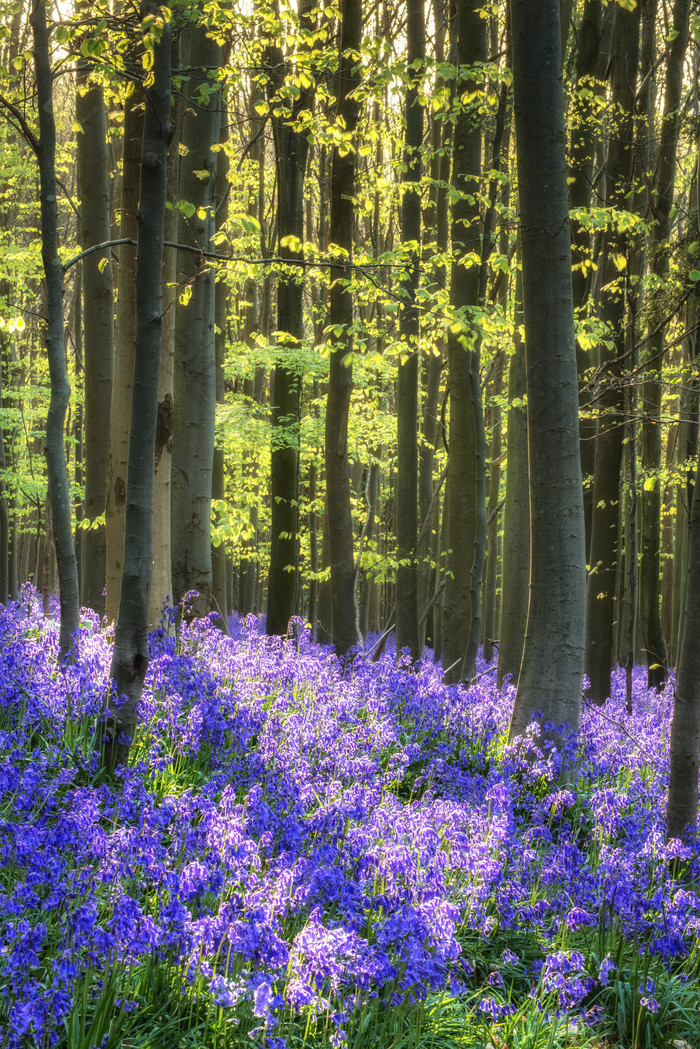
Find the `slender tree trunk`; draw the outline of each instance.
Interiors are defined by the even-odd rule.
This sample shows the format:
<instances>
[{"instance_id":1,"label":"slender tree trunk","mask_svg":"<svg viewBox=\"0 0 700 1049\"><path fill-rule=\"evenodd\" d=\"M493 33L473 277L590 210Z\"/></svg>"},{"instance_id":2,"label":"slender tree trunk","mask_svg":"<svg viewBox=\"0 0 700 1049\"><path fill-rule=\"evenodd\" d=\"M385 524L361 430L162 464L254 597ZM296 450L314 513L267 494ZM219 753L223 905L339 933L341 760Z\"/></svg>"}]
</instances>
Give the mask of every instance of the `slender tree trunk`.
<instances>
[{"instance_id":1,"label":"slender tree trunk","mask_svg":"<svg viewBox=\"0 0 700 1049\"><path fill-rule=\"evenodd\" d=\"M156 433L154 491L154 555L151 588L149 622L152 628L161 622L164 609L173 605L171 530L171 497L174 406L174 348L176 329L177 271L177 250L165 247L162 273L163 303L162 347L158 399L158 419ZM174 128L166 164L167 190L167 202L164 229L165 241L177 242L178 216L179 133L177 111L174 106L173 121ZM171 61L173 68L179 67L179 38L174 34L171 47Z\"/></svg>"},{"instance_id":2,"label":"slender tree trunk","mask_svg":"<svg viewBox=\"0 0 700 1049\"><path fill-rule=\"evenodd\" d=\"M3 427L0 422L0 604L7 605L9 598L9 541L10 535L8 502L5 481L7 466L5 451L5 435ZM4 353L0 357L0 407L3 407L3 383ZM5 340L0 338L0 346Z\"/></svg>"},{"instance_id":3,"label":"slender tree trunk","mask_svg":"<svg viewBox=\"0 0 700 1049\"><path fill-rule=\"evenodd\" d=\"M66 364L63 329L64 276L58 253L56 158L56 134L53 103L53 73L50 62L50 43L45 2L37 0L32 7L31 20L38 108L39 138L37 145L40 187L42 259L47 289L48 321L46 335L51 391L46 430L46 452L49 494L53 514L61 609L59 648L62 657L68 657L72 649L72 637L79 624L79 598L77 565L72 530L70 489L68 479L65 453L64 426L70 391Z\"/></svg>"},{"instance_id":4,"label":"slender tree trunk","mask_svg":"<svg viewBox=\"0 0 700 1049\"><path fill-rule=\"evenodd\" d=\"M94 521L105 514L106 483L109 436L109 424L114 364L114 288L110 248L82 259L82 283L85 306L83 313L84 336L83 342L85 413L85 514L91 525L84 535L82 577L83 602L101 615L105 610L106 564L105 526ZM102 87L89 82L87 72L79 71L76 75L76 119L80 128L77 137L77 170L81 215L81 245L84 249L110 241L110 202L105 110Z\"/></svg>"},{"instance_id":5,"label":"slender tree trunk","mask_svg":"<svg viewBox=\"0 0 700 1049\"><path fill-rule=\"evenodd\" d=\"M215 315L216 325L215 348L215 379L216 403L223 405L225 398L224 365L226 352L227 317L229 297L229 284L224 280L218 280L215 289ZM228 634L228 608L227 595L228 560L225 542L221 541L218 546L212 546L212 594L214 610L220 614L217 624L224 633ZM228 218L229 183L228 178L229 164L228 155L224 149L219 152L217 172L216 215L216 231L223 229ZM220 435L214 449L212 485L212 499L217 500L226 500L224 452ZM229 109L223 102L220 135L220 142L224 146L228 139Z\"/></svg>"},{"instance_id":6,"label":"slender tree trunk","mask_svg":"<svg viewBox=\"0 0 700 1049\"><path fill-rule=\"evenodd\" d=\"M576 89L572 94L572 118L570 160L570 196L572 209L589 209L595 180L595 159L596 143L601 134L601 95L604 91L603 79L609 55L610 33L605 30L612 25L615 10L611 7L604 11L602 0L585 0L579 29L576 56ZM576 220L573 225L572 246L572 280L574 311L585 317L594 272L591 230L586 222ZM581 418L580 423L580 447L584 488L584 511L586 530L586 552L590 547L596 424L593 418ZM579 380L584 390L580 398L580 407L585 409L589 396L582 380L594 363L593 352L585 349L577 342Z\"/></svg>"},{"instance_id":7,"label":"slender tree trunk","mask_svg":"<svg viewBox=\"0 0 700 1049\"><path fill-rule=\"evenodd\" d=\"M124 552L124 525L126 506L126 488L130 422L134 364L134 345L136 310L136 256L132 245L123 245L119 249L117 317L116 323L115 364L112 392L106 490L106 524L107 578L106 613L109 622L115 621L118 615ZM136 240L138 232L139 169L142 145L144 117L140 94L133 90L125 99L123 166L120 237Z\"/></svg>"},{"instance_id":8,"label":"slender tree trunk","mask_svg":"<svg viewBox=\"0 0 700 1049\"><path fill-rule=\"evenodd\" d=\"M398 369L397 395L397 541L399 565L396 580L396 651L406 648L415 662L421 655L419 624L418 491L419 324L416 296L418 290L421 228L421 185L424 108L420 98L420 83L425 57L425 23L424 0L407 0L407 68L410 79L405 98L405 134L402 172L401 231L402 244L408 255L406 274L401 287L402 304L400 318L402 354Z\"/></svg>"},{"instance_id":9,"label":"slender tree trunk","mask_svg":"<svg viewBox=\"0 0 700 1049\"><path fill-rule=\"evenodd\" d=\"M188 614L204 616L211 610L212 588L211 532L212 475L215 433L215 271L204 257L193 252L178 252L178 278L180 293L176 316L171 514L173 600L178 605L187 594L197 593L188 604ZM218 156L213 149L219 140L220 92L211 75L221 64L221 46L210 36L202 18L186 32L189 38L187 105L182 124L183 153L180 170L180 198L188 206L179 219L179 242L201 250L210 250L215 227L214 215Z\"/></svg>"},{"instance_id":10,"label":"slender tree trunk","mask_svg":"<svg viewBox=\"0 0 700 1049\"><path fill-rule=\"evenodd\" d=\"M500 688L508 676L517 684L526 629L529 593L530 543L530 519L527 450L528 442L528 413L526 401L526 379L525 346L520 334L522 323L522 267L517 266L515 276L514 303L514 351L510 358L508 390L509 409L507 418L506 459L507 465L503 531L502 604L497 681Z\"/></svg>"},{"instance_id":11,"label":"slender tree trunk","mask_svg":"<svg viewBox=\"0 0 700 1049\"><path fill-rule=\"evenodd\" d=\"M578 728L583 665L585 564L584 525L578 423L578 390L571 279L571 261L558 0L511 0L515 125L517 145L527 389L531 543L530 597L524 650L510 732L511 737L523 734L534 718L539 721L543 735L557 740L560 725Z\"/></svg>"},{"instance_id":12,"label":"slender tree trunk","mask_svg":"<svg viewBox=\"0 0 700 1049\"><path fill-rule=\"evenodd\" d=\"M143 3L140 13L154 17L160 33L153 41L153 83L145 91L145 110L138 218L136 285L136 331L134 349L134 374L127 483L124 555L119 609L111 669L113 684L107 698L104 720L103 758L107 764L125 764L137 724L137 708L149 662L148 635L153 549L154 474L162 334L162 273L165 209L167 194L167 151L172 131L171 108L171 27L152 0Z\"/></svg>"},{"instance_id":13,"label":"slender tree trunk","mask_svg":"<svg viewBox=\"0 0 700 1049\"><path fill-rule=\"evenodd\" d=\"M495 401L489 409L491 431L489 461L489 486L486 566L484 583L483 658L490 663L494 655L494 642L497 636L497 595L499 548L499 508L501 471L500 467L502 435L501 428L501 412L499 399L502 395L503 371L503 351L498 351L498 356L494 363L492 382L492 393Z\"/></svg>"},{"instance_id":14,"label":"slender tree trunk","mask_svg":"<svg viewBox=\"0 0 700 1049\"><path fill-rule=\"evenodd\" d=\"M670 747L671 770L667 808L667 838L683 838L688 830L694 831L697 822L698 800L698 768L700 752L700 630L691 629L685 631L681 648L675 692ZM685 606L685 621L694 625L700 622L700 458L696 470L688 537L689 548Z\"/></svg>"},{"instance_id":15,"label":"slender tree trunk","mask_svg":"<svg viewBox=\"0 0 700 1049\"><path fill-rule=\"evenodd\" d=\"M303 339L303 268L295 264L303 260L303 253L298 247L304 236L304 186L308 155L308 134L294 126L301 112L311 105L309 90L301 90L289 113L284 113L287 104L275 95L284 89L288 66L281 48L275 45L268 48L271 102L273 110L272 124L276 159L278 204L277 227L279 242L278 254L292 263L286 273L280 276L277 292L279 356L274 375L272 410L272 441L270 487L271 507L271 535L266 630L268 634L286 634L291 616L295 614L299 581L298 564L299 499L298 469L301 376L293 357ZM312 4L307 0L300 0L298 12L301 26L309 30L307 13Z\"/></svg>"},{"instance_id":16,"label":"slender tree trunk","mask_svg":"<svg viewBox=\"0 0 700 1049\"><path fill-rule=\"evenodd\" d=\"M626 275L628 260L628 238L615 226L606 232L603 261L605 287L602 295L601 316L608 326L612 348L605 347L601 354L603 384L598 401L602 415L596 440L589 573L586 595L586 646L585 671L590 680L589 696L597 703L604 703L610 694L610 678L613 660L613 641L616 612L615 592L619 568L620 482L624 433L624 396L620 380L625 355ZM640 10L638 5L632 12L616 7L614 38L614 61L611 111L614 117L610 133L607 167L607 199L610 206L622 209L627 208L632 175L634 147L633 121L639 54Z\"/></svg>"},{"instance_id":17,"label":"slender tree trunk","mask_svg":"<svg viewBox=\"0 0 700 1049\"><path fill-rule=\"evenodd\" d=\"M341 265L336 269L330 295L329 326L331 334L331 351L325 429L326 444L325 456L331 576L331 602L332 638L338 656L342 657L357 643L354 592L353 528L348 469L348 419L352 387L353 299L349 285L352 277L355 171L356 158L354 149L342 150L336 144L332 155L330 209L330 242L343 252ZM359 111L359 103L352 93L360 81L358 58L362 36L362 0L342 0L339 63L336 80L336 120L343 119L346 134L354 137Z\"/></svg>"},{"instance_id":18,"label":"slender tree trunk","mask_svg":"<svg viewBox=\"0 0 700 1049\"><path fill-rule=\"evenodd\" d=\"M447 488L447 560L442 612L442 661L446 683L472 679L481 630L481 584L486 534L485 475L486 446L480 380L480 331L472 322L471 309L478 304L479 267L467 258L472 252L479 256L481 236L478 194L482 163L482 133L476 104L460 106L453 137L452 188L458 195L452 207L452 244L454 256L450 288L451 304L456 316L448 334L449 397L450 413ZM460 0L457 9L457 60L462 71L486 59L486 26L478 0ZM475 85L470 81L460 83L457 90L468 95Z\"/></svg>"},{"instance_id":19,"label":"slender tree trunk","mask_svg":"<svg viewBox=\"0 0 700 1049\"><path fill-rule=\"evenodd\" d=\"M642 427L642 466L647 478L642 490L642 510L640 588L641 623L647 667L649 687L661 688L668 677L668 658L662 625L660 604L662 483L660 476L662 443L661 411L664 332L663 328L648 341L646 349L648 361L643 388L644 413ZM663 112L656 183L652 204L653 224L649 254L650 270L662 283L667 279L669 270L668 241L671 227L671 212L675 190L676 159L680 119L680 107L685 57L689 32L689 0L675 0L666 72Z\"/></svg>"},{"instance_id":20,"label":"slender tree trunk","mask_svg":"<svg viewBox=\"0 0 700 1049\"><path fill-rule=\"evenodd\" d=\"M419 469L418 518L422 532L431 505L435 505L432 522L419 546L419 611L422 617L431 597L431 589L437 578L433 555L440 524L440 503L433 500L435 458L439 431L438 424L441 375L445 364L445 339L440 331L436 338L435 352L425 352L423 359L423 377L424 381ZM434 236L434 244L424 244L424 256L437 255L440 261L435 268L435 291L445 287L447 280L447 269L444 262L449 243L449 212L447 187L450 171L450 158L449 143L451 123L435 113L432 119L431 137L432 153L430 171L431 179L429 207L424 218L425 237ZM438 65L444 62L444 45L447 3L443 0L436 9L435 60ZM434 623L439 619L440 609L434 605L421 628L421 648L426 641L433 647L435 635ZM445 82L440 77L436 88L444 90Z\"/></svg>"}]
</instances>

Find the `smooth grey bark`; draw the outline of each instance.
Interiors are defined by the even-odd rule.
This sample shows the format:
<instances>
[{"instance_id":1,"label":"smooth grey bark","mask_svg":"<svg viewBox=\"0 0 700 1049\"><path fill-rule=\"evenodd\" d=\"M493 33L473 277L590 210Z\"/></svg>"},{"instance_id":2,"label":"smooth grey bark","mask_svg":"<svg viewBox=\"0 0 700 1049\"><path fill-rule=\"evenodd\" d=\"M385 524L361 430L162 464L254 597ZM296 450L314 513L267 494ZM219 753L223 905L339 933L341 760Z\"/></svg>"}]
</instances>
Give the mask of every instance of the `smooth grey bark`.
<instances>
[{"instance_id":1,"label":"smooth grey bark","mask_svg":"<svg viewBox=\"0 0 700 1049\"><path fill-rule=\"evenodd\" d=\"M41 223L41 252L47 292L47 311L46 346L49 368L51 393L46 426L46 453L49 496L52 508L61 611L60 618L59 651L62 658L69 657L73 644L73 635L79 624L79 593L77 563L72 532L71 503L65 451L64 426L70 393L65 354L63 324L64 273L58 254L58 233L56 167L56 132L53 102L53 73L50 60L50 40L44 0L35 0L30 17L33 39L33 53L36 82L39 134L36 146L39 168Z\"/></svg>"},{"instance_id":2,"label":"smooth grey bark","mask_svg":"<svg viewBox=\"0 0 700 1049\"><path fill-rule=\"evenodd\" d=\"M171 106L171 26L153 0L144 0L140 17L152 16L157 34L153 42L153 82L145 91L145 110L139 196L136 277L136 328L134 348L134 371L126 496L124 563L111 669L112 686L106 699L104 715L103 759L108 766L125 764L137 725L137 708L149 662L148 635L153 553L154 474L162 332L162 274L165 210L167 195L167 153L172 131Z\"/></svg>"},{"instance_id":3,"label":"smooth grey bark","mask_svg":"<svg viewBox=\"0 0 700 1049\"><path fill-rule=\"evenodd\" d=\"M589 571L586 595L586 646L585 671L590 681L588 695L596 703L604 703L610 695L610 682L613 660L616 590L620 557L620 482L624 434L624 394L621 381L626 351L626 266L621 275L615 262L617 256L628 256L628 237L613 224L606 232L603 250L604 286L601 296L601 315L609 330L608 344L601 348L600 366L604 384L598 398L601 415L596 438ZM640 9L638 4L633 12L616 7L613 49L614 59L610 134L607 163L607 206L621 210L628 208L634 161L634 110L639 59Z\"/></svg>"},{"instance_id":4,"label":"smooth grey bark","mask_svg":"<svg viewBox=\"0 0 700 1049\"><path fill-rule=\"evenodd\" d=\"M354 148L343 152L336 144L332 151L330 203L330 242L344 253L331 288L329 310L330 347L331 351L325 426L325 456L328 529L331 577L331 632L337 655L343 658L357 643L354 588L353 524L350 494L348 456L348 419L352 387L353 299L350 283L352 276L355 172L356 158ZM341 0L340 50L336 75L336 120L343 119L346 133L354 137L360 106L353 94L360 82L358 59L362 38L362 0Z\"/></svg>"},{"instance_id":5,"label":"smooth grey bark","mask_svg":"<svg viewBox=\"0 0 700 1049\"><path fill-rule=\"evenodd\" d=\"M482 130L476 105L461 105L453 131L452 187L458 194L452 206L452 244L454 256L450 285L451 306L457 313L456 324L451 325L447 342L449 382L449 440L446 491L447 524L446 529L447 552L442 611L442 661L446 683L472 679L481 630L481 583L486 535L485 470L486 445L480 379L480 331L472 320L471 310L478 304L479 266L463 260L470 252L480 256L481 232L477 192L482 170ZM486 23L481 16L481 5L475 0L460 0L457 9L457 62L463 78L455 90L465 92L475 89L468 70L486 57Z\"/></svg>"},{"instance_id":6,"label":"smooth grey bark","mask_svg":"<svg viewBox=\"0 0 700 1049\"><path fill-rule=\"evenodd\" d=\"M126 488L134 363L134 346L136 311L136 255L132 246L126 244L119 247L118 290L115 341L115 363L112 390L106 488L106 614L109 623L115 621L118 615L124 552L124 526L126 507ZM142 93L135 88L125 99L124 122L123 166L120 237L136 241L138 234L137 218L144 115Z\"/></svg>"},{"instance_id":7,"label":"smooth grey bark","mask_svg":"<svg viewBox=\"0 0 700 1049\"><path fill-rule=\"evenodd\" d=\"M578 728L583 667L585 563L583 506L578 427L578 392L571 278L571 258L558 0L511 0L514 102L523 280L523 304L526 356L531 544L530 596L523 656L510 730L511 738L524 734L530 722L538 720L541 734L557 742L561 725Z\"/></svg>"},{"instance_id":8,"label":"smooth grey bark","mask_svg":"<svg viewBox=\"0 0 700 1049\"><path fill-rule=\"evenodd\" d=\"M273 381L270 492L270 563L268 581L266 632L270 635L287 633L290 619L296 612L299 578L298 564L299 442L301 374L293 356L303 341L303 267L291 264L288 271L280 274L277 290L277 321L279 354ZM300 114L312 104L312 93L302 88L291 104L277 95L284 92L286 78L292 71L292 63L277 44L269 44L267 58L277 181L277 220L278 256L295 264L304 259L298 246L304 236L304 187L309 149L308 132L297 127ZM308 13L313 4L308 0L299 0L298 15L301 27L308 32L311 28Z\"/></svg>"},{"instance_id":9,"label":"smooth grey bark","mask_svg":"<svg viewBox=\"0 0 700 1049\"><path fill-rule=\"evenodd\" d=\"M102 615L105 609L106 564L105 525L92 523L105 514L107 464L109 445L109 423L114 365L114 285L110 248L99 252L95 252L82 260L83 318L85 498L84 511L90 525L83 538L81 590L83 603ZM79 70L76 75L75 113L79 129L77 136L77 178L80 203L80 239L82 250L110 241L111 225L106 120L102 86L90 83L87 71Z\"/></svg>"},{"instance_id":10,"label":"smooth grey bark","mask_svg":"<svg viewBox=\"0 0 700 1049\"><path fill-rule=\"evenodd\" d=\"M178 281L180 292L176 313L171 511L172 575L174 604L179 604L187 594L197 594L188 601L187 615L204 616L211 610L212 592L211 524L212 477L215 437L215 270L202 255L184 251L178 252ZM221 94L215 75L221 61L221 46L211 37L202 21L187 28L185 35L189 43L187 97L181 132L182 151L179 184L180 200L190 206L179 215L178 242L202 250L211 250L211 239L215 231L215 202L218 154L213 150L219 139Z\"/></svg>"},{"instance_id":11,"label":"smooth grey bark","mask_svg":"<svg viewBox=\"0 0 700 1049\"><path fill-rule=\"evenodd\" d=\"M640 615L649 687L662 688L668 678L668 656L661 620L660 598L662 485L660 476L662 444L661 407L665 332L663 328L649 340L646 347L647 365L642 393L644 408L642 424L642 469L654 483L642 487L642 509L640 583ZM674 200L684 62L689 36L689 0L675 0L673 7L672 30L666 63L664 106L661 127L657 173L651 205L651 213L654 220L650 234L649 255L649 271L662 282L667 281L669 270L669 250L667 242L671 229L671 211Z\"/></svg>"},{"instance_id":12,"label":"smooth grey bark","mask_svg":"<svg viewBox=\"0 0 700 1049\"><path fill-rule=\"evenodd\" d=\"M419 622L418 507L419 469L418 438L419 388L419 314L416 301L419 281L420 248L422 216L420 185L422 166L424 107L420 99L420 83L425 57L425 0L407 0L406 47L407 72L410 78L405 97L405 132L401 180L403 193L401 201L401 241L407 254L405 275L401 284L400 336L402 347L398 369L396 413L397 419L397 467L396 526L398 565L396 577L396 652L407 648L413 661L419 660L421 653Z\"/></svg>"}]
</instances>

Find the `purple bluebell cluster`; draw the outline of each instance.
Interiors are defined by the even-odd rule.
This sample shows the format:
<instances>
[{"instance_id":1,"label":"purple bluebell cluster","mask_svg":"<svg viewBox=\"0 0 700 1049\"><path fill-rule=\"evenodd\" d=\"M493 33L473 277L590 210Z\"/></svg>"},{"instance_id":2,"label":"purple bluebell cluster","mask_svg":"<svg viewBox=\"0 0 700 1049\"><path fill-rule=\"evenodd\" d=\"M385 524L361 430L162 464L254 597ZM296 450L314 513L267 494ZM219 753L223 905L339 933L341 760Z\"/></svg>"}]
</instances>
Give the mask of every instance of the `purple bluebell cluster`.
<instances>
[{"instance_id":1,"label":"purple bluebell cluster","mask_svg":"<svg viewBox=\"0 0 700 1049\"><path fill-rule=\"evenodd\" d=\"M0 1045L10 1049L65 1044L69 1025L88 1023L112 972L119 971L121 991L111 1010L134 1017L149 1008L146 972L164 971L195 1019L213 1010L230 1044L259 1044L282 1049L296 1024L312 1044L351 1045L369 1006L400 1010L405 1004L448 999L467 1003L476 1022L501 1023L530 1003L544 1015L611 1026L626 993L633 1023L669 1022L662 988L692 978L700 919L697 848L663 841L671 695L646 692L641 672L635 677L634 716L626 715L621 677L607 706L583 711L581 731L565 755L538 752L533 739L506 744L513 689L498 690L487 666L472 689L442 685L439 667L427 659L416 670L391 653L374 663L361 656L345 672L329 649L315 645L301 626L294 641L262 637L255 619L234 622L230 639L205 620L182 627L178 637L156 632L131 765L113 776L100 771L94 739L110 666L110 635L86 612L73 665L57 664L57 628L25 594L22 602L0 610Z\"/></svg>"}]
</instances>

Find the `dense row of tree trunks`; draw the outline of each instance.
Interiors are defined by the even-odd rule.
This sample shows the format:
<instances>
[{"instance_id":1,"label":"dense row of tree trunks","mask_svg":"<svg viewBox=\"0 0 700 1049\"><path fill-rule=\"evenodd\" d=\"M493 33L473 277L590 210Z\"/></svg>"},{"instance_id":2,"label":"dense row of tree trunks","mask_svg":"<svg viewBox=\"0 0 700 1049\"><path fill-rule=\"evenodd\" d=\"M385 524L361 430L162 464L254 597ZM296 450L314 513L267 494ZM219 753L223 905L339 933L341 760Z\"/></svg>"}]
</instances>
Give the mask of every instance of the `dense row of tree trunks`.
<instances>
[{"instance_id":1,"label":"dense row of tree trunks","mask_svg":"<svg viewBox=\"0 0 700 1049\"><path fill-rule=\"evenodd\" d=\"M558 0L511 0L515 131L516 135L520 232L521 237L527 397L531 548L528 616L522 661L510 730L511 736L522 735L533 720L537 720L544 735L556 739L559 726L578 727L584 646L585 541L578 422L578 391L571 277L571 247L567 185L559 11Z\"/></svg>"}]
</instances>

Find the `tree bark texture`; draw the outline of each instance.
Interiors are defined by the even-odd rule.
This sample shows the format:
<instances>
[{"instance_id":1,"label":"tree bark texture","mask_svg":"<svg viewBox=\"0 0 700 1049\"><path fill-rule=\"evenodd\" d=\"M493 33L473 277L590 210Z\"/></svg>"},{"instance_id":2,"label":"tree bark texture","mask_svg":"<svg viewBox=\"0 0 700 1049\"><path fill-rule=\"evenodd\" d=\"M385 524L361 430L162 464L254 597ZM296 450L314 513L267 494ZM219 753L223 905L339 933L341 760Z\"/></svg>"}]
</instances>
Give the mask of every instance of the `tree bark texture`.
<instances>
[{"instance_id":1,"label":"tree bark texture","mask_svg":"<svg viewBox=\"0 0 700 1049\"><path fill-rule=\"evenodd\" d=\"M61 606L59 648L62 657L67 659L72 649L72 637L79 624L79 596L77 564L72 530L71 499L65 452L64 426L70 393L65 354L63 324L64 274L58 254L57 192L56 175L56 133L53 103L53 72L50 62L50 39L44 1L36 0L32 7L31 22L38 108L39 136L37 147L39 165L42 259L46 282L48 319L46 333L46 343L51 389L46 428L46 453L49 495L52 509Z\"/></svg>"},{"instance_id":2,"label":"tree bark texture","mask_svg":"<svg viewBox=\"0 0 700 1049\"><path fill-rule=\"evenodd\" d=\"M502 572L502 605L498 660L497 683L500 688L508 677L517 685L526 630L529 595L530 545L530 519L528 469L528 412L526 402L526 379L525 346L520 334L522 323L522 267L518 266L515 273L514 345L509 367L506 451L506 492L504 510Z\"/></svg>"},{"instance_id":3,"label":"tree bark texture","mask_svg":"<svg viewBox=\"0 0 700 1049\"><path fill-rule=\"evenodd\" d=\"M266 50L270 71L269 94L273 109L272 124L275 149L278 199L277 224L279 243L278 254L292 263L280 277L277 290L277 318L279 355L274 376L272 410L272 439L270 489L271 507L271 532L266 629L267 634L286 634L291 616L295 614L298 588L299 479L298 474L300 392L302 377L293 357L303 341L303 268L297 264L304 258L299 246L304 236L304 186L308 155L308 133L295 126L302 111L310 107L311 95L308 89L302 89L286 113L284 102L274 96L283 88L290 65L279 46L272 45ZM301 25L308 27L309 0L300 0L298 13Z\"/></svg>"},{"instance_id":4,"label":"tree bark texture","mask_svg":"<svg viewBox=\"0 0 700 1049\"><path fill-rule=\"evenodd\" d=\"M396 651L407 648L413 661L421 656L419 621L418 506L418 468L419 354L418 341L420 324L416 301L419 278L421 228L421 186L424 107L420 100L419 89L425 55L425 0L407 0L407 73L410 79L405 98L405 132L402 173L401 240L408 257L406 273L401 286L402 303L400 316L401 356L398 368L397 391L397 479L396 528L398 564L396 583Z\"/></svg>"},{"instance_id":5,"label":"tree bark texture","mask_svg":"<svg viewBox=\"0 0 700 1049\"><path fill-rule=\"evenodd\" d=\"M700 458L695 474L694 492L688 532L688 565L685 593L685 621L694 625L692 629L686 630L681 645L675 693L670 745L671 770L667 808L667 838L683 838L687 830L694 831L697 820L698 800L698 768L700 752L700 632L697 628L700 618Z\"/></svg>"},{"instance_id":6,"label":"tree bark texture","mask_svg":"<svg viewBox=\"0 0 700 1049\"><path fill-rule=\"evenodd\" d=\"M82 602L102 615L105 611L106 549L105 525L93 523L105 514L107 464L109 447L109 423L114 365L114 286L110 248L86 257L82 262L82 284L85 307L83 311L83 345L85 412L85 515L90 525L83 538ZM80 127L77 137L77 170L81 225L81 249L110 241L111 225L105 106L102 87L90 83L86 71L76 73L76 119Z\"/></svg>"},{"instance_id":7,"label":"tree bark texture","mask_svg":"<svg viewBox=\"0 0 700 1049\"><path fill-rule=\"evenodd\" d=\"M134 362L134 345L136 314L136 255L132 246L126 244L119 247L118 290L115 342L115 363L112 390L106 488L106 614L109 623L115 621L118 615L124 552L124 526L126 507L126 489ZM141 92L134 89L125 99L122 191L120 237L136 240L138 235L137 217L144 116Z\"/></svg>"},{"instance_id":8,"label":"tree bark texture","mask_svg":"<svg viewBox=\"0 0 700 1049\"><path fill-rule=\"evenodd\" d=\"M662 481L660 475L662 446L661 417L662 384L661 377L665 333L662 328L648 343L646 349L648 361L643 388L642 467L649 483L643 485L640 578L640 600L641 622L649 687L662 687L668 678L668 661L666 643L662 627L660 602ZM654 220L650 237L649 254L650 271L663 282L667 280L669 271L668 240L671 225L670 218L675 192L676 161L684 64L689 32L689 0L674 0L672 34L667 57L664 99L656 183L653 194L652 213Z\"/></svg>"},{"instance_id":9,"label":"tree bark texture","mask_svg":"<svg viewBox=\"0 0 700 1049\"><path fill-rule=\"evenodd\" d=\"M215 422L215 270L202 255L186 250L178 253L178 283L180 293L176 313L171 513L173 603L179 604L188 593L197 593L188 603L188 615L205 616L211 609L212 575L211 544L211 509ZM202 19L187 30L189 42L187 97L180 136L184 149L180 165L179 196L188 207L180 213L178 242L202 250L210 250L215 227L215 201L218 154L212 149L219 141L220 109L220 89L214 75L221 62L221 46L209 36Z\"/></svg>"},{"instance_id":10,"label":"tree bark texture","mask_svg":"<svg viewBox=\"0 0 700 1049\"><path fill-rule=\"evenodd\" d=\"M578 424L578 392L571 278L571 258L558 0L511 0L515 125L517 145L527 390L531 548L530 595L523 655L510 731L511 737L522 735L533 720L538 720L542 731L557 740L559 726L578 728L583 665L585 565L584 526Z\"/></svg>"},{"instance_id":11,"label":"tree bark texture","mask_svg":"<svg viewBox=\"0 0 700 1049\"><path fill-rule=\"evenodd\" d=\"M121 579L121 593L111 669L113 686L107 698L104 720L103 758L108 765L125 763L137 724L137 708L149 662L148 635L153 553L154 474L162 334L162 272L165 210L167 194L167 152L172 132L171 105L171 27L152 0L142 5L141 16L152 19L153 45L153 82L145 91L145 111L139 201L136 276L136 328L134 348L134 374L126 497L124 563Z\"/></svg>"},{"instance_id":12,"label":"tree bark texture","mask_svg":"<svg viewBox=\"0 0 700 1049\"><path fill-rule=\"evenodd\" d=\"M340 267L334 270L335 275L330 294L329 319L331 351L325 426L325 462L331 578L331 623L332 639L339 657L344 657L357 642L354 600L354 563L353 530L348 461L348 420L352 387L353 297L351 289L356 155L353 148L344 153L336 144L331 158L330 242L342 251ZM336 79L336 119L343 119L347 135L354 135L359 113L359 103L352 93L360 81L358 57L362 36L362 0L343 0L341 7L340 55Z\"/></svg>"},{"instance_id":13,"label":"tree bark texture","mask_svg":"<svg viewBox=\"0 0 700 1049\"><path fill-rule=\"evenodd\" d=\"M481 631L481 585L486 535L485 468L486 444L480 378L480 332L472 313L478 302L479 268L481 234L478 195L482 164L482 130L477 104L462 103L458 112L453 135L452 188L459 193L452 207L452 245L454 257L449 291L455 319L448 334L449 403L450 419L446 493L447 519L447 553L442 615L442 662L446 683L472 679ZM481 5L475 0L460 0L457 10L457 58L463 76L469 76L467 69L486 58L486 23L481 16ZM468 94L479 87L470 79L460 82L457 90Z\"/></svg>"},{"instance_id":14,"label":"tree bark texture","mask_svg":"<svg viewBox=\"0 0 700 1049\"><path fill-rule=\"evenodd\" d=\"M599 396L601 415L596 441L588 583L586 594L586 645L585 672L591 680L588 693L592 701L603 704L609 696L616 608L615 592L619 568L620 486L624 432L624 396L621 380L626 347L625 327L626 303L627 236L619 231L614 219L606 233L602 262L605 285L601 298L601 316L608 328L612 348L601 348L600 370L603 384ZM639 56L640 8L638 4L633 12L616 7L613 50L614 56L610 136L607 165L607 203L613 209L622 211L627 208L634 161L634 129L633 120Z\"/></svg>"}]
</instances>

